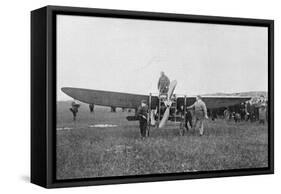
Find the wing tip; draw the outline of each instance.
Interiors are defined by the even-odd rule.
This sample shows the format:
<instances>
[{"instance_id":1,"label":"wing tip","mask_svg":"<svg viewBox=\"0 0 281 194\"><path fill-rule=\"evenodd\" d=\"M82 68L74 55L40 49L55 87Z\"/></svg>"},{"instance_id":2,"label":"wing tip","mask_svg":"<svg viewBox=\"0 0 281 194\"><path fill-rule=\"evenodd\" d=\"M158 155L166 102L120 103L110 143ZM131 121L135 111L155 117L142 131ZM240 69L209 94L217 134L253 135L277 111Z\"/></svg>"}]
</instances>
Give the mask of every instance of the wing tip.
<instances>
[{"instance_id":1,"label":"wing tip","mask_svg":"<svg viewBox=\"0 0 281 194\"><path fill-rule=\"evenodd\" d=\"M61 90L62 92L66 93L67 87L62 87Z\"/></svg>"},{"instance_id":2,"label":"wing tip","mask_svg":"<svg viewBox=\"0 0 281 194\"><path fill-rule=\"evenodd\" d=\"M62 92L68 95L70 94L73 88L69 87L62 87L61 90Z\"/></svg>"}]
</instances>

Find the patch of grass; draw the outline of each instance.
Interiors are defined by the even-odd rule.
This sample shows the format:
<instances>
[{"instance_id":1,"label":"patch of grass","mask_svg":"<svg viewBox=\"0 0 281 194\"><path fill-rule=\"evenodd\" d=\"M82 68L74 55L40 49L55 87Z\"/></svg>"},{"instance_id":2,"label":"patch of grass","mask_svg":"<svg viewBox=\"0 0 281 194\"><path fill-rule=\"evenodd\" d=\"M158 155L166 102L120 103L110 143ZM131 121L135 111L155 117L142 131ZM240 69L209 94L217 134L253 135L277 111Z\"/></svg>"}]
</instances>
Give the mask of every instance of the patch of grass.
<instances>
[{"instance_id":1,"label":"patch of grass","mask_svg":"<svg viewBox=\"0 0 281 194\"><path fill-rule=\"evenodd\" d=\"M176 126L172 123L163 129L151 129L151 136L141 141L138 126L138 122L128 122L125 117L134 114L125 112L110 113L108 109L96 108L95 114L90 114L87 106L83 105L79 110L77 121L73 123L71 114L67 105L62 106L58 106L58 118L57 127L69 127L74 129L68 130L57 130L57 179L64 179L131 175L147 174L218 170L249 168L267 167L268 163L268 135L268 127L254 123L243 122L236 124L232 122L225 122L224 120L208 121L205 126L205 135L200 137L198 131L190 131L183 137L179 136L178 125ZM89 125L98 124L115 124L119 127L109 128L90 128Z\"/></svg>"}]
</instances>

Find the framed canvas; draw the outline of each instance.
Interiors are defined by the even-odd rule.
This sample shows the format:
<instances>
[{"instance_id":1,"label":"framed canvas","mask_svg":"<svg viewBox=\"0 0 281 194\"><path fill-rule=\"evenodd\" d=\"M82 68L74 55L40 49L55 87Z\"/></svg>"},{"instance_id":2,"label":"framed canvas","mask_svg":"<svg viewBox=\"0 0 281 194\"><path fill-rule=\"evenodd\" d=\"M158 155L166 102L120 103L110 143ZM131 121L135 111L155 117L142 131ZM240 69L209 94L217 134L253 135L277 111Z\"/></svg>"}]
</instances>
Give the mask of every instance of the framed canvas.
<instances>
[{"instance_id":1,"label":"framed canvas","mask_svg":"<svg viewBox=\"0 0 281 194\"><path fill-rule=\"evenodd\" d=\"M31 182L47 188L156 181L249 175L270 174L274 172L273 130L274 108L273 71L274 55L274 20L221 17L99 9L51 6L47 6L31 12Z\"/></svg>"}]
</instances>

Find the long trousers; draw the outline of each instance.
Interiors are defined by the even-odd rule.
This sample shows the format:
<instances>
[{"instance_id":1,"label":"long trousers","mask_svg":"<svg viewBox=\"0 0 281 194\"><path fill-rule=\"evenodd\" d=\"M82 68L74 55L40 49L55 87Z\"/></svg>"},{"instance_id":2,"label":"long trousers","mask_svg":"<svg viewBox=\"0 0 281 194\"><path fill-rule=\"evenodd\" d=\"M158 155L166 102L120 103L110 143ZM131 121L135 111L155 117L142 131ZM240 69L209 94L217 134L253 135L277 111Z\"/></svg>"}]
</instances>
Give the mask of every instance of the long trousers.
<instances>
[{"instance_id":1,"label":"long trousers","mask_svg":"<svg viewBox=\"0 0 281 194\"><path fill-rule=\"evenodd\" d=\"M70 110L73 114L73 119L75 122L76 118L76 117L78 110L76 110L72 108L70 108Z\"/></svg>"},{"instance_id":2,"label":"long trousers","mask_svg":"<svg viewBox=\"0 0 281 194\"><path fill-rule=\"evenodd\" d=\"M142 137L145 137L146 135L147 125L147 121L148 120L144 119L141 118L139 122L140 122L140 132Z\"/></svg>"},{"instance_id":3,"label":"long trousers","mask_svg":"<svg viewBox=\"0 0 281 194\"><path fill-rule=\"evenodd\" d=\"M200 135L203 135L204 131L204 119L196 119L195 123L193 127L194 127L195 130L197 125L198 123L199 125L199 129Z\"/></svg>"},{"instance_id":4,"label":"long trousers","mask_svg":"<svg viewBox=\"0 0 281 194\"><path fill-rule=\"evenodd\" d=\"M185 116L185 127L188 131L189 130L188 125L189 122L191 129L193 127L192 120L192 116L188 111Z\"/></svg>"}]
</instances>

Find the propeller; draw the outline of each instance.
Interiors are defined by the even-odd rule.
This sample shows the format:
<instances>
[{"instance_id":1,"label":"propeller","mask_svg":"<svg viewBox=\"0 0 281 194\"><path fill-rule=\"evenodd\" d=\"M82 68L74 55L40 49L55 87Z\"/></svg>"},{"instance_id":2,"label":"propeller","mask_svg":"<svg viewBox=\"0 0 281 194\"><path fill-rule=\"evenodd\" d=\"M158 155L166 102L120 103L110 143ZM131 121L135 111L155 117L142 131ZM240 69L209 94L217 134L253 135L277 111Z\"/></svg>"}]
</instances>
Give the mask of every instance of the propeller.
<instances>
[{"instance_id":1,"label":"propeller","mask_svg":"<svg viewBox=\"0 0 281 194\"><path fill-rule=\"evenodd\" d=\"M155 119L156 109L155 111L153 110L152 109L150 116L150 122L152 123L149 123L153 126L155 126L156 122Z\"/></svg>"},{"instance_id":2,"label":"propeller","mask_svg":"<svg viewBox=\"0 0 281 194\"><path fill-rule=\"evenodd\" d=\"M164 103L166 107L166 109L162 118L159 124L159 128L162 128L165 124L169 117L170 112L170 108L172 104L171 98L175 89L176 85L177 85L177 81L175 80L173 80L170 84L167 97L167 101L164 102Z\"/></svg>"}]
</instances>

